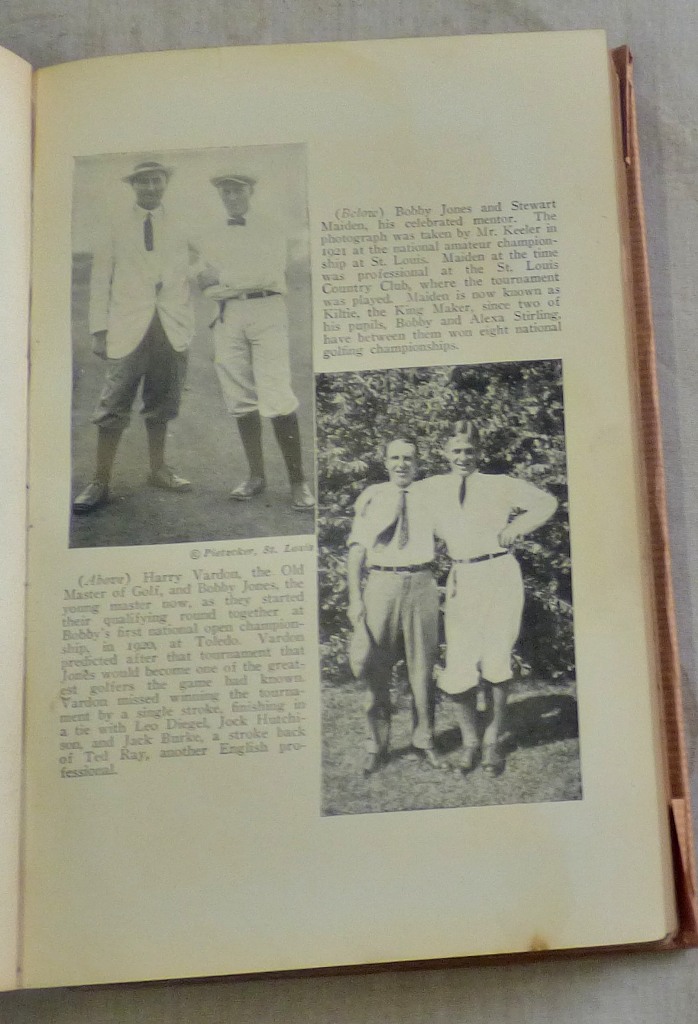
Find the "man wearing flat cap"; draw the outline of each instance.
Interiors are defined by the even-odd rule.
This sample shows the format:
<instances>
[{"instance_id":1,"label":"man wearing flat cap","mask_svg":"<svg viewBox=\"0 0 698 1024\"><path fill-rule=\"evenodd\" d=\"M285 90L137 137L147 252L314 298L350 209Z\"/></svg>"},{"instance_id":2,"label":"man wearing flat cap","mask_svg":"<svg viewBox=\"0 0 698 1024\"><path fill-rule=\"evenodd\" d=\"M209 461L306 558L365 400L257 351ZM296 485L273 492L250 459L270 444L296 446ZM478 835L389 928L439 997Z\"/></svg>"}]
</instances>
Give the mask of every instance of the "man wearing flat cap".
<instances>
[{"instance_id":1,"label":"man wearing flat cap","mask_svg":"<svg viewBox=\"0 0 698 1024\"><path fill-rule=\"evenodd\" d=\"M214 323L215 365L227 409L235 417L249 469L248 477L233 488L231 499L249 501L266 489L261 417L269 418L285 462L290 483L292 508L299 511L312 511L315 501L304 474L297 409L299 403L292 389L286 299L287 241L280 227L250 208L257 179L234 170L225 170L210 179L221 197L226 216L200 247L205 264L197 278L205 294L218 302L218 314Z\"/></svg>"},{"instance_id":2,"label":"man wearing flat cap","mask_svg":"<svg viewBox=\"0 0 698 1024\"><path fill-rule=\"evenodd\" d=\"M168 422L178 415L189 347L195 329L190 290L191 247L162 201L173 169L153 159L140 162L122 180L131 186L136 200L127 215L112 227L108 238L95 252L92 268L89 319L95 354L108 360L107 376L93 419L98 428L95 477L73 501L73 511L79 515L93 512L108 502L112 469L122 433L128 424L138 389L142 383L142 411L147 431L150 468L148 484L174 493L190 490L190 484L165 463L165 443Z\"/></svg>"}]
</instances>

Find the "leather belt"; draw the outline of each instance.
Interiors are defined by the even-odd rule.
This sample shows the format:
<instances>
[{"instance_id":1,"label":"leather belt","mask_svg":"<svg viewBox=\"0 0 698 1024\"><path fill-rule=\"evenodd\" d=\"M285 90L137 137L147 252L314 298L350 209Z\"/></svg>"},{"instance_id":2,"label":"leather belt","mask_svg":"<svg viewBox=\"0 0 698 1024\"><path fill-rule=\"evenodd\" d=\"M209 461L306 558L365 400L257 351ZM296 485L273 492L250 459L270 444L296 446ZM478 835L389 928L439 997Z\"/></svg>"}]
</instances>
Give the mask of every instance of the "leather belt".
<instances>
[{"instance_id":1,"label":"leather belt","mask_svg":"<svg viewBox=\"0 0 698 1024\"><path fill-rule=\"evenodd\" d=\"M367 567L369 571L391 572L398 573L412 573L433 568L433 562L428 563L425 563L402 566L393 566L371 565Z\"/></svg>"},{"instance_id":2,"label":"leather belt","mask_svg":"<svg viewBox=\"0 0 698 1024\"><path fill-rule=\"evenodd\" d=\"M281 294L280 292L272 290L263 289L263 290L242 291L228 299L223 301L234 301L248 299L255 299L275 296Z\"/></svg>"},{"instance_id":3,"label":"leather belt","mask_svg":"<svg viewBox=\"0 0 698 1024\"><path fill-rule=\"evenodd\" d=\"M224 323L225 319L225 310L228 303L234 301L263 298L281 295L281 292L270 290L253 290L251 291L243 291L236 295L229 298L218 300L218 314L214 320L209 324L210 329L214 327L217 322Z\"/></svg>"},{"instance_id":4,"label":"leather belt","mask_svg":"<svg viewBox=\"0 0 698 1024\"><path fill-rule=\"evenodd\" d=\"M510 553L509 551L501 551L485 554L467 559L452 559L453 563L467 564L471 564L485 561L501 557Z\"/></svg>"}]
</instances>

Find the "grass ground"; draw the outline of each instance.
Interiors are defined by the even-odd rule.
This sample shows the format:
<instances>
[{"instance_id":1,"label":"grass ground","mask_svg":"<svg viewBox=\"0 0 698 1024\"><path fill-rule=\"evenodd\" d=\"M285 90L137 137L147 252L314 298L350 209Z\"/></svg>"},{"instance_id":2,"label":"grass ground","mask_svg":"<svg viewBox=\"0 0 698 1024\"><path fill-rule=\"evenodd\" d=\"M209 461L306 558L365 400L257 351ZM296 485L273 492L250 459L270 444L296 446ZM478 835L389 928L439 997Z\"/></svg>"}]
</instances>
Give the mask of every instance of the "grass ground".
<instances>
[{"instance_id":1,"label":"grass ground","mask_svg":"<svg viewBox=\"0 0 698 1024\"><path fill-rule=\"evenodd\" d=\"M460 738L445 705L437 705L436 726L437 747L450 768L441 772L427 767L410 747L411 710L408 696L403 691L398 698L392 728L390 760L380 771L364 779L362 772L366 749L361 690L352 682L343 687L326 685L323 692L323 814L328 815L522 803L578 800L582 794L574 687L533 684L524 681L516 684L507 708L507 729L502 746L507 755L505 772L496 778L487 777L479 767L465 777L456 768Z\"/></svg>"}]
</instances>

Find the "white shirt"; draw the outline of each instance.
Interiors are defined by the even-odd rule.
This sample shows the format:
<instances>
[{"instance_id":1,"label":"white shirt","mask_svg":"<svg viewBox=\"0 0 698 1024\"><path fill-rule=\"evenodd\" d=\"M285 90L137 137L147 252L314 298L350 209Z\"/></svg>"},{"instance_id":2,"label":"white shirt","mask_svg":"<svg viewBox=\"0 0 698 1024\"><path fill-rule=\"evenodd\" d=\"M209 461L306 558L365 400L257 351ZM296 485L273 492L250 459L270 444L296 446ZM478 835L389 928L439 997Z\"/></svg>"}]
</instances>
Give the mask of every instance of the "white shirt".
<instances>
[{"instance_id":1,"label":"white shirt","mask_svg":"<svg viewBox=\"0 0 698 1024\"><path fill-rule=\"evenodd\" d=\"M399 547L399 530L397 530L388 544L376 546L377 537L396 520L400 506L402 489L389 481L369 486L359 497L355 505L355 516L348 542L349 546L357 544L366 549L367 564L397 567L431 562L434 557L434 547L432 517L425 493L419 489L420 485L414 484L405 489L408 530L408 540L404 547Z\"/></svg>"},{"instance_id":2,"label":"white shirt","mask_svg":"<svg viewBox=\"0 0 698 1024\"><path fill-rule=\"evenodd\" d=\"M246 215L244 225L228 225L226 216L201 239L199 246L202 263L209 263L218 273L221 286L232 290L264 289L285 294L286 286L287 240L283 231L276 223L253 211Z\"/></svg>"},{"instance_id":3,"label":"white shirt","mask_svg":"<svg viewBox=\"0 0 698 1024\"><path fill-rule=\"evenodd\" d=\"M429 478L415 485L431 510L434 533L445 541L451 559L467 559L504 550L497 537L512 518L521 515L518 525L522 534L527 533L546 522L553 514L557 506L556 498L527 481L506 475L489 475L475 471L466 478L466 497L462 507L459 500L460 486L463 478L458 472Z\"/></svg>"}]
</instances>

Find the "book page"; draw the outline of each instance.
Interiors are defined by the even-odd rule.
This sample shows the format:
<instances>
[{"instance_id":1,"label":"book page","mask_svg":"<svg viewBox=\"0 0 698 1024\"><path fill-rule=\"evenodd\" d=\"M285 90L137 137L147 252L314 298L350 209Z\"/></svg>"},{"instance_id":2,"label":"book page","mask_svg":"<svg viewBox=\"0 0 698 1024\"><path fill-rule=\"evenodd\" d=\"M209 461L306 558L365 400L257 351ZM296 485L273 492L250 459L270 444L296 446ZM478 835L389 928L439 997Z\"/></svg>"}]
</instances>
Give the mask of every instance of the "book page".
<instances>
[{"instance_id":1,"label":"book page","mask_svg":"<svg viewBox=\"0 0 698 1024\"><path fill-rule=\"evenodd\" d=\"M34 268L26 873L24 984L38 986L306 968L659 940L675 927L662 772L655 734L657 677L634 403L634 362L626 318L611 87L603 33L577 33L273 47L112 58L39 73Z\"/></svg>"},{"instance_id":2,"label":"book page","mask_svg":"<svg viewBox=\"0 0 698 1024\"><path fill-rule=\"evenodd\" d=\"M0 722L0 926L0 988L12 988L16 980L18 940L20 793L21 787L24 606L25 571L28 345L31 149L31 68L25 61L0 48L0 126L3 142L0 151L0 235L3 240L2 273L0 277L0 334L3 350L3 372L0 381L0 417L4 442L0 449L0 472L4 482L0 513L0 535L3 539L3 569L0 587L0 648L3 653L3 669L0 684L2 707Z\"/></svg>"}]
</instances>

